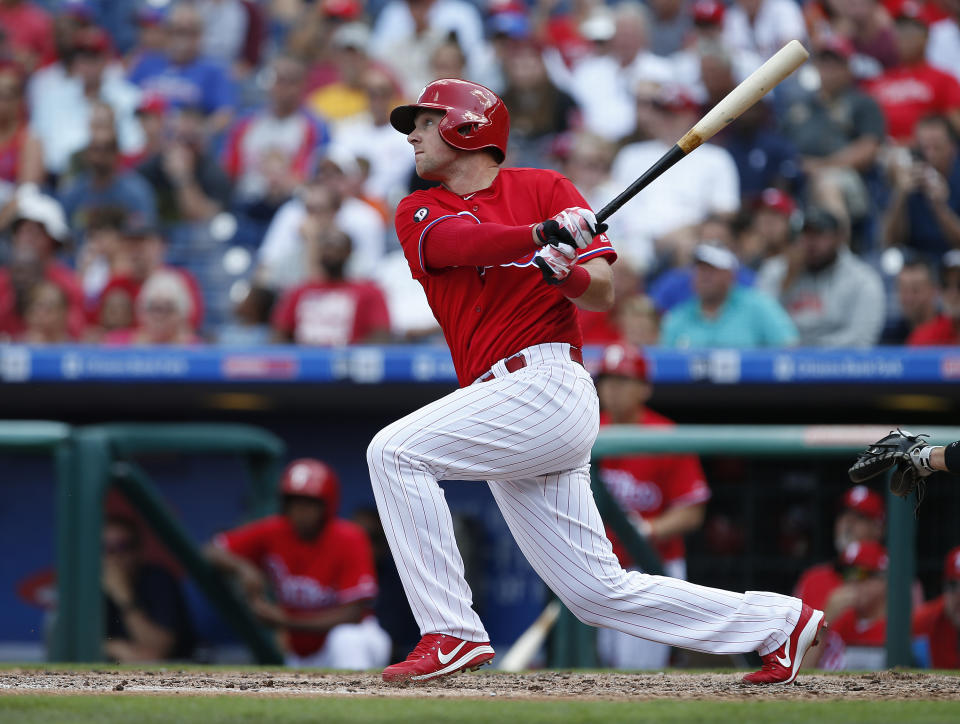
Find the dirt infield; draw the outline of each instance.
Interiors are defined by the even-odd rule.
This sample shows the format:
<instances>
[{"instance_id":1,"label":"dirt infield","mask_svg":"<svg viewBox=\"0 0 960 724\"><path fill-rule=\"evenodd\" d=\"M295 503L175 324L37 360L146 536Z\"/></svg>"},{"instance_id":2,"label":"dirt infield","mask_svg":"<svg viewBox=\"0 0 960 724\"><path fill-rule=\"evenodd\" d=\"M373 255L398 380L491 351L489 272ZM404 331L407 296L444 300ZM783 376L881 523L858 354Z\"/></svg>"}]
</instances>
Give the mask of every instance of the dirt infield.
<instances>
[{"instance_id":1,"label":"dirt infield","mask_svg":"<svg viewBox=\"0 0 960 724\"><path fill-rule=\"evenodd\" d=\"M740 674L693 673L638 674L612 673L542 672L515 674L493 672L456 676L429 685L396 687L383 684L375 673L325 673L302 671L246 671L159 669L129 670L67 670L22 668L0 671L0 694L109 694L116 692L140 694L243 695L264 697L309 696L457 698L554 699L558 697L587 700L670 699L754 700L769 699L813 700L837 699L882 700L960 700L960 676L893 671L831 675L802 675L792 687L755 687L740 683Z\"/></svg>"}]
</instances>

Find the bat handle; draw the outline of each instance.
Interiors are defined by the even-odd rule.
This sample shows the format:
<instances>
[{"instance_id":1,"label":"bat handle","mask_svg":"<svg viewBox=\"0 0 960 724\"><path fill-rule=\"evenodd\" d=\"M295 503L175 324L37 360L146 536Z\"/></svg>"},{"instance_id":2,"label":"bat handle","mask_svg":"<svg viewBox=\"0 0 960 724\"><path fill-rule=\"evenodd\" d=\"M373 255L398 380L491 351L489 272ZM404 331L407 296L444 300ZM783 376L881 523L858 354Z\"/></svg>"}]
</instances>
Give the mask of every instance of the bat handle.
<instances>
[{"instance_id":1,"label":"bat handle","mask_svg":"<svg viewBox=\"0 0 960 724\"><path fill-rule=\"evenodd\" d=\"M641 176L602 208L596 215L598 222L603 222L619 209L639 192L679 161L687 153L678 145L674 145L654 164Z\"/></svg>"}]
</instances>

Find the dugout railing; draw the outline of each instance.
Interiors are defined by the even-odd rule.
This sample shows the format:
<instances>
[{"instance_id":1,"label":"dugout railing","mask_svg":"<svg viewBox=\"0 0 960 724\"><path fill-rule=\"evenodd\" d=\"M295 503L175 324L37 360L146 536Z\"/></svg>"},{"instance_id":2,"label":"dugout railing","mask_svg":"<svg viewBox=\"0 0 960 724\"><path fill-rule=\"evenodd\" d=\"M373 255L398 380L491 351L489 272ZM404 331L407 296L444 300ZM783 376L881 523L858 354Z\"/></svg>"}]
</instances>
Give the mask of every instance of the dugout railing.
<instances>
[{"instance_id":1,"label":"dugout railing","mask_svg":"<svg viewBox=\"0 0 960 724\"><path fill-rule=\"evenodd\" d=\"M0 452L52 453L56 471L56 504L57 612L49 655L54 661L97 661L103 659L104 608L101 587L101 533L105 495L111 486L117 486L243 641L261 664L280 664L284 660L268 630L259 624L244 602L204 558L137 461L143 455L201 454L237 455L246 460L252 515L271 513L276 503L276 485L286 448L282 440L266 430L248 425L204 423L168 424L110 424L72 428L62 423L38 421L0 421Z\"/></svg>"},{"instance_id":2,"label":"dugout railing","mask_svg":"<svg viewBox=\"0 0 960 724\"><path fill-rule=\"evenodd\" d=\"M635 530L623 511L598 478L599 462L606 457L634 454L691 453L707 456L712 455L754 457L847 457L851 460L868 445L889 432L894 426L860 425L679 425L666 428L612 425L602 428L592 451L591 479L593 492L604 521L617 534L642 569L658 574L662 570L654 550ZM911 588L916 569L916 538L915 499L904 500L888 493L887 523L888 573L886 658L888 667L912 665L910 636L911 614ZM579 622L569 610L563 607L552 636L549 663L554 668L591 668L597 666L595 629ZM944 445L960 438L960 427L923 427L931 445Z\"/></svg>"}]
</instances>

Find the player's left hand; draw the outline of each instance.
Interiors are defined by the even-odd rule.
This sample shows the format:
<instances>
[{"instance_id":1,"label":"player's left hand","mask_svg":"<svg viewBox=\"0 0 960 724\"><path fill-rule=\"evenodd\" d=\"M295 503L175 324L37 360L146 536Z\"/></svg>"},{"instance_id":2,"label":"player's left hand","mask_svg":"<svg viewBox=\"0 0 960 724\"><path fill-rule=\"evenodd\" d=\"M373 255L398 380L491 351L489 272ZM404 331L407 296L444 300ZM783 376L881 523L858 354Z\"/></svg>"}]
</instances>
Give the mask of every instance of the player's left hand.
<instances>
[{"instance_id":1,"label":"player's left hand","mask_svg":"<svg viewBox=\"0 0 960 724\"><path fill-rule=\"evenodd\" d=\"M565 245L546 245L534 255L534 261L541 271L547 284L557 285L566 279L577 262L577 254L573 247Z\"/></svg>"}]
</instances>

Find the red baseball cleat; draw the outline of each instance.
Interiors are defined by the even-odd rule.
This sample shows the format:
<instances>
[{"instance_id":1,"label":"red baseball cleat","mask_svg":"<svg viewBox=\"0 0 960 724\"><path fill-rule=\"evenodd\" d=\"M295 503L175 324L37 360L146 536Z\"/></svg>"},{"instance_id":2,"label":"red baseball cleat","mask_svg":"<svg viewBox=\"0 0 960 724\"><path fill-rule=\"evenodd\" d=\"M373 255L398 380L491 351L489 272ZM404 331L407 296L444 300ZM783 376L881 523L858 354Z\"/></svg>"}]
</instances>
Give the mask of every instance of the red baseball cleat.
<instances>
[{"instance_id":1,"label":"red baseball cleat","mask_svg":"<svg viewBox=\"0 0 960 724\"><path fill-rule=\"evenodd\" d=\"M785 684L794 682L805 654L810 647L818 642L820 632L824 625L823 621L824 613L803 603L798 623L788 639L780 648L762 657L763 665L760 670L743 676L743 681L752 684Z\"/></svg>"},{"instance_id":2,"label":"red baseball cleat","mask_svg":"<svg viewBox=\"0 0 960 724\"><path fill-rule=\"evenodd\" d=\"M446 634L428 634L423 636L418 644L405 660L385 668L381 676L384 682L399 683L410 681L423 682L467 670L475 670L493 660L494 651L489 642L470 642Z\"/></svg>"}]
</instances>

